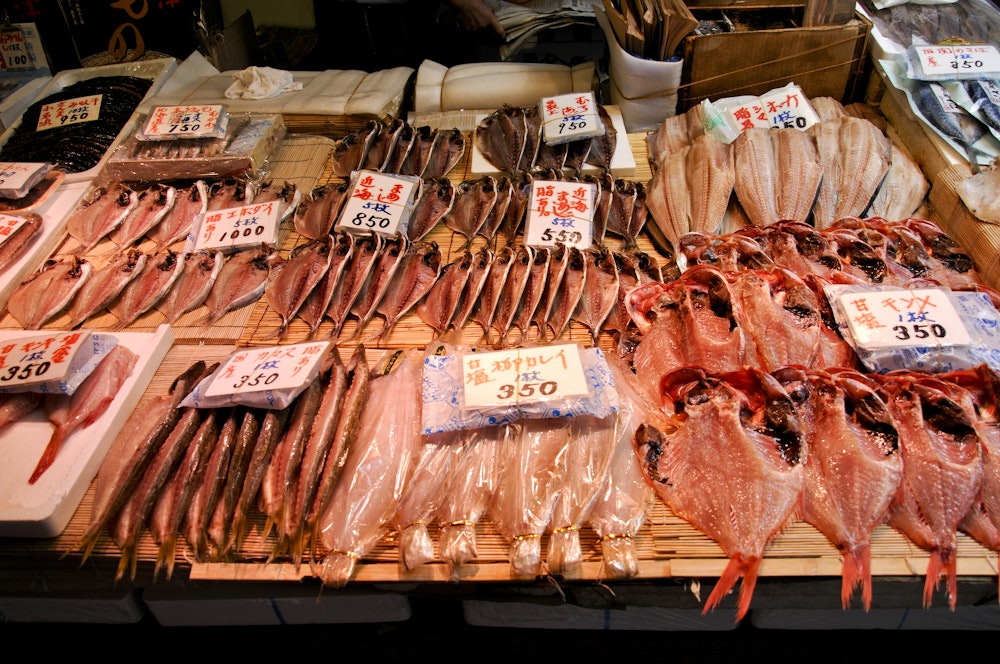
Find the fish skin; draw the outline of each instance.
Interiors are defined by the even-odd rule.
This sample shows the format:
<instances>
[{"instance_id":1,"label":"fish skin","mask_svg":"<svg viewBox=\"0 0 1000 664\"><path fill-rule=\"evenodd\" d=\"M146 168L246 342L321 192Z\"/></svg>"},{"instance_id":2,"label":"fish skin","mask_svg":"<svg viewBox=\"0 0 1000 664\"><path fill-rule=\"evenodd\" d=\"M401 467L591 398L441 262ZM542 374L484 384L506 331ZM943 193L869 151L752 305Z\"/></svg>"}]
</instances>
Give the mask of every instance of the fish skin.
<instances>
[{"instance_id":1,"label":"fish skin","mask_svg":"<svg viewBox=\"0 0 1000 664\"><path fill-rule=\"evenodd\" d=\"M494 345L497 349L506 347L507 339L514 318L531 275L535 251L533 247L521 244L516 248L493 315L491 327L497 331L497 337ZM489 334L484 340L489 344Z\"/></svg>"},{"instance_id":2,"label":"fish skin","mask_svg":"<svg viewBox=\"0 0 1000 664\"><path fill-rule=\"evenodd\" d=\"M48 402L55 398L60 406L50 414L49 418L54 427L50 440L29 479L27 484L35 484L54 463L65 439L76 431L87 428L104 414L122 386L126 382L138 360L138 356L122 344L118 344L102 358L98 364L77 388L72 395L50 394L45 397Z\"/></svg>"},{"instance_id":3,"label":"fish skin","mask_svg":"<svg viewBox=\"0 0 1000 664\"><path fill-rule=\"evenodd\" d=\"M118 227L138 204L138 194L125 183L115 182L105 186L94 186L70 214L66 222L67 232L81 244L76 254L85 254L113 230Z\"/></svg>"},{"instance_id":4,"label":"fish skin","mask_svg":"<svg viewBox=\"0 0 1000 664\"><path fill-rule=\"evenodd\" d=\"M65 309L93 273L93 266L88 260L73 256L65 256L48 260L12 292L7 302L7 311L27 330L37 330L48 321Z\"/></svg>"},{"instance_id":5,"label":"fish skin","mask_svg":"<svg viewBox=\"0 0 1000 664\"><path fill-rule=\"evenodd\" d=\"M151 255L147 260L142 271L125 286L117 298L108 305L108 310L120 320L114 328L120 330L130 325L147 312L152 310L170 289L185 268L185 262L179 253L169 249L159 254Z\"/></svg>"},{"instance_id":6,"label":"fish skin","mask_svg":"<svg viewBox=\"0 0 1000 664\"><path fill-rule=\"evenodd\" d=\"M25 219L19 228L0 243L0 274L21 257L26 249L30 246L33 240L41 233L44 224L41 216L35 212L16 215Z\"/></svg>"},{"instance_id":7,"label":"fish skin","mask_svg":"<svg viewBox=\"0 0 1000 664\"><path fill-rule=\"evenodd\" d=\"M928 123L965 148L971 164L976 164L974 144L982 138L987 132L986 126L964 111L950 112L943 107L932 86L940 86L934 83L918 82L913 99L916 107L919 112Z\"/></svg>"},{"instance_id":8,"label":"fish skin","mask_svg":"<svg viewBox=\"0 0 1000 664\"><path fill-rule=\"evenodd\" d=\"M584 289L588 264L584 252L575 246L570 246L568 262L560 285L545 323L549 333L548 337L550 341L556 340L564 333L579 302Z\"/></svg>"},{"instance_id":9,"label":"fish skin","mask_svg":"<svg viewBox=\"0 0 1000 664\"><path fill-rule=\"evenodd\" d=\"M296 314L305 322L310 326L310 338L315 336L333 297L340 284L341 278L353 255L355 235L345 232L335 234L331 251L331 261L322 279L309 293Z\"/></svg>"},{"instance_id":10,"label":"fish skin","mask_svg":"<svg viewBox=\"0 0 1000 664\"><path fill-rule=\"evenodd\" d=\"M223 421L200 482L191 498L184 523L185 537L194 554L195 560L202 562L208 560L208 534L209 522L224 489L226 480L226 474L234 446L239 422L239 408L230 408L217 416Z\"/></svg>"},{"instance_id":11,"label":"fish skin","mask_svg":"<svg viewBox=\"0 0 1000 664\"><path fill-rule=\"evenodd\" d=\"M528 128L524 108L506 106L496 110L481 120L473 132L473 139L477 148L488 161L501 171L512 176L520 170L519 166L525 149Z\"/></svg>"},{"instance_id":12,"label":"fish skin","mask_svg":"<svg viewBox=\"0 0 1000 664\"><path fill-rule=\"evenodd\" d=\"M434 331L435 337L440 337L448 330L460 302L462 293L466 287L475 257L472 251L466 250L453 260L441 267L439 278L432 284L423 298L415 304L414 310L418 317Z\"/></svg>"},{"instance_id":13,"label":"fish skin","mask_svg":"<svg viewBox=\"0 0 1000 664\"><path fill-rule=\"evenodd\" d=\"M465 133L456 128L448 130L440 129L436 132L429 156L420 174L423 179L444 178L449 174L465 153L466 147Z\"/></svg>"},{"instance_id":14,"label":"fish skin","mask_svg":"<svg viewBox=\"0 0 1000 664\"><path fill-rule=\"evenodd\" d=\"M333 325L327 338L335 339L339 336L355 302L366 286L377 261L382 252L384 239L375 233L354 237L354 251L344 270L341 281L330 300L324 315L333 321Z\"/></svg>"},{"instance_id":15,"label":"fish skin","mask_svg":"<svg viewBox=\"0 0 1000 664\"><path fill-rule=\"evenodd\" d=\"M147 254L138 249L135 248L113 254L102 268L96 270L75 295L69 310L70 319L69 328L73 330L90 317L101 311L117 297L128 283L140 274L148 258Z\"/></svg>"},{"instance_id":16,"label":"fish skin","mask_svg":"<svg viewBox=\"0 0 1000 664\"><path fill-rule=\"evenodd\" d=\"M208 196L208 186L204 180L198 180L189 186L176 190L173 205L157 225L148 231L146 235L154 244L153 252L159 252L186 237L200 220L207 208Z\"/></svg>"},{"instance_id":17,"label":"fish skin","mask_svg":"<svg viewBox=\"0 0 1000 664\"><path fill-rule=\"evenodd\" d=\"M337 220L346 201L351 187L350 181L331 183L314 187L309 194L298 205L293 214L293 226L300 235L311 240L319 239L330 233Z\"/></svg>"},{"instance_id":18,"label":"fish skin","mask_svg":"<svg viewBox=\"0 0 1000 664\"><path fill-rule=\"evenodd\" d=\"M363 289L358 295L351 307L350 313L357 318L357 325L351 339L358 339L364 329L375 313L380 302L407 252L410 243L403 235L385 240L374 263L368 280Z\"/></svg>"},{"instance_id":19,"label":"fish skin","mask_svg":"<svg viewBox=\"0 0 1000 664\"><path fill-rule=\"evenodd\" d=\"M8 393L0 395L0 432L9 425L17 422L38 408L42 403L42 394L37 392L19 392L15 393Z\"/></svg>"},{"instance_id":20,"label":"fish skin","mask_svg":"<svg viewBox=\"0 0 1000 664\"><path fill-rule=\"evenodd\" d=\"M408 312L423 298L438 279L441 273L442 252L436 242L421 242L409 244L400 265L394 274L376 308L376 313L384 317L384 324L375 336L385 340L400 318Z\"/></svg>"},{"instance_id":21,"label":"fish skin","mask_svg":"<svg viewBox=\"0 0 1000 664\"><path fill-rule=\"evenodd\" d=\"M572 314L572 318L586 327L590 331L592 343L596 347L604 323L618 299L619 283L619 274L613 252L606 249L592 249L584 252L587 263L583 288L580 298Z\"/></svg>"},{"instance_id":22,"label":"fish skin","mask_svg":"<svg viewBox=\"0 0 1000 664\"><path fill-rule=\"evenodd\" d=\"M977 80L965 79L961 83L981 116L993 130L1000 132L1000 107L994 101L1000 90L1000 86L996 80L984 79Z\"/></svg>"},{"instance_id":23,"label":"fish skin","mask_svg":"<svg viewBox=\"0 0 1000 664\"><path fill-rule=\"evenodd\" d=\"M485 246L477 250L474 256L474 261L470 269L469 275L466 281L466 285L461 294L459 302L449 325L449 329L462 329L468 320L473 308L477 306L479 298L488 277L495 254L489 247Z\"/></svg>"},{"instance_id":24,"label":"fish skin","mask_svg":"<svg viewBox=\"0 0 1000 664\"><path fill-rule=\"evenodd\" d=\"M469 246L489 215L497 200L498 194L498 180L490 175L484 175L478 178L461 182L456 189L455 199L451 208L443 218L443 223L450 229L466 238L465 248Z\"/></svg>"},{"instance_id":25,"label":"fish skin","mask_svg":"<svg viewBox=\"0 0 1000 664\"><path fill-rule=\"evenodd\" d=\"M440 178L426 179L422 182L420 193L408 221L406 231L408 239L412 242L420 241L449 213L453 206L456 196L456 187L449 178Z\"/></svg>"},{"instance_id":26,"label":"fish skin","mask_svg":"<svg viewBox=\"0 0 1000 664\"><path fill-rule=\"evenodd\" d=\"M162 221L174 204L177 192L173 186L157 183L137 193L137 204L117 227L107 235L120 248L131 246L139 242L148 232Z\"/></svg>"},{"instance_id":27,"label":"fish skin","mask_svg":"<svg viewBox=\"0 0 1000 664\"><path fill-rule=\"evenodd\" d=\"M242 250L228 257L220 271L205 302L209 310L203 325L211 325L227 313L257 300L263 295L268 275L272 264L278 256L273 247L263 246L262 247Z\"/></svg>"},{"instance_id":28,"label":"fish skin","mask_svg":"<svg viewBox=\"0 0 1000 664\"><path fill-rule=\"evenodd\" d=\"M87 528L75 545L73 550L82 550L83 562L88 558L105 527L115 520L123 506L129 499L148 465L179 419L180 411L177 407L198 382L217 368L218 362L208 366L203 360L196 360L173 380L166 394L156 396L145 406L134 410L112 443L99 468L94 483L94 500Z\"/></svg>"},{"instance_id":29,"label":"fish skin","mask_svg":"<svg viewBox=\"0 0 1000 664\"><path fill-rule=\"evenodd\" d=\"M225 256L220 250L203 250L184 254L183 259L186 264L178 278L164 297L156 304L156 308L164 315L168 324L172 324L184 314L193 310L205 302L225 262Z\"/></svg>"},{"instance_id":30,"label":"fish skin","mask_svg":"<svg viewBox=\"0 0 1000 664\"><path fill-rule=\"evenodd\" d=\"M321 282L332 261L333 237L328 235L323 238L295 247L290 253L287 259L280 259L271 265L265 285L264 296L267 304L278 313L281 318L279 326L264 338L284 338L288 327L310 292Z\"/></svg>"}]
</instances>

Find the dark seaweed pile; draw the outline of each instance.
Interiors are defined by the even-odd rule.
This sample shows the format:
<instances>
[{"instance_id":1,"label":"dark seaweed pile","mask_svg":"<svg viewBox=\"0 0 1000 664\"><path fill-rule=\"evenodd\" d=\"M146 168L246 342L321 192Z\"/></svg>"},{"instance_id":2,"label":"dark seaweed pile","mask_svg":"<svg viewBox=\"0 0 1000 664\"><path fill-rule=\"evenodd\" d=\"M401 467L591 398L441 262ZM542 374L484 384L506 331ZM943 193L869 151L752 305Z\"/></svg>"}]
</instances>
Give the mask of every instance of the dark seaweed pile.
<instances>
[{"instance_id":1,"label":"dark seaweed pile","mask_svg":"<svg viewBox=\"0 0 1000 664\"><path fill-rule=\"evenodd\" d=\"M55 167L70 173L82 172L94 167L113 143L152 84L150 79L128 76L107 76L84 80L71 85L32 104L23 114L20 123L0 150L0 161L43 162L54 163ZM96 120L36 131L39 116L43 106L49 103L102 94L100 113Z\"/></svg>"}]
</instances>

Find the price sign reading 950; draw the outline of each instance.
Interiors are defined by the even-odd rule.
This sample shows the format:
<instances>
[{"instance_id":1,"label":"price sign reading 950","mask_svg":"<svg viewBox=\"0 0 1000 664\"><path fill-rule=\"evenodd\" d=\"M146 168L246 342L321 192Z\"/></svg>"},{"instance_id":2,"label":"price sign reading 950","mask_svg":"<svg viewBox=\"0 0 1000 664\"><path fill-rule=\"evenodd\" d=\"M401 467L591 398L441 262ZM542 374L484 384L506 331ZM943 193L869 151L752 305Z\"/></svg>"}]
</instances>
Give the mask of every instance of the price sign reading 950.
<instances>
[{"instance_id":1,"label":"price sign reading 950","mask_svg":"<svg viewBox=\"0 0 1000 664\"><path fill-rule=\"evenodd\" d=\"M596 192L594 183L537 180L533 183L530 195L526 227L525 244L536 246L553 246L559 243L584 249L591 247L593 240L593 220Z\"/></svg>"},{"instance_id":2,"label":"price sign reading 950","mask_svg":"<svg viewBox=\"0 0 1000 664\"><path fill-rule=\"evenodd\" d=\"M589 394L579 351L579 346L575 344L562 344L500 351L462 354L465 408L522 404L528 402L547 401Z\"/></svg>"},{"instance_id":3,"label":"price sign reading 950","mask_svg":"<svg viewBox=\"0 0 1000 664\"><path fill-rule=\"evenodd\" d=\"M416 194L418 184L415 179L363 170L357 172L354 185L339 217L338 228L350 232L373 232L388 237L395 237L406 220Z\"/></svg>"},{"instance_id":4,"label":"price sign reading 950","mask_svg":"<svg viewBox=\"0 0 1000 664\"><path fill-rule=\"evenodd\" d=\"M840 304L847 317L850 332L859 347L868 349L892 347L918 347L944 345L962 345L970 343L970 337L946 291L939 289L874 290L869 292L849 292L840 295Z\"/></svg>"},{"instance_id":5,"label":"price sign reading 950","mask_svg":"<svg viewBox=\"0 0 1000 664\"><path fill-rule=\"evenodd\" d=\"M912 48L919 61L924 74L930 76L952 76L957 75L963 78L978 76L992 76L1000 72L1000 53L995 46L988 44L967 44L969 45L939 46L916 46Z\"/></svg>"},{"instance_id":6,"label":"price sign reading 950","mask_svg":"<svg viewBox=\"0 0 1000 664\"><path fill-rule=\"evenodd\" d=\"M315 375L313 369L326 354L331 342L326 341L294 344L237 351L226 360L204 392L205 397L228 396L243 393L285 389L294 390L300 388Z\"/></svg>"},{"instance_id":7,"label":"price sign reading 950","mask_svg":"<svg viewBox=\"0 0 1000 664\"><path fill-rule=\"evenodd\" d=\"M542 99L539 105L543 130L543 137L546 144L559 144L580 139L605 135L605 129L599 115L593 93L566 94Z\"/></svg>"},{"instance_id":8,"label":"price sign reading 950","mask_svg":"<svg viewBox=\"0 0 1000 664\"><path fill-rule=\"evenodd\" d=\"M76 98L54 102L43 105L40 111L36 131L40 131L78 123L94 121L99 119L102 99L102 95L98 94L93 96Z\"/></svg>"},{"instance_id":9,"label":"price sign reading 950","mask_svg":"<svg viewBox=\"0 0 1000 664\"><path fill-rule=\"evenodd\" d=\"M275 243L279 224L277 207L273 200L262 203L224 209L206 214L202 221L200 230L196 242L195 250L208 249L220 249L224 251L233 251L243 248Z\"/></svg>"}]
</instances>

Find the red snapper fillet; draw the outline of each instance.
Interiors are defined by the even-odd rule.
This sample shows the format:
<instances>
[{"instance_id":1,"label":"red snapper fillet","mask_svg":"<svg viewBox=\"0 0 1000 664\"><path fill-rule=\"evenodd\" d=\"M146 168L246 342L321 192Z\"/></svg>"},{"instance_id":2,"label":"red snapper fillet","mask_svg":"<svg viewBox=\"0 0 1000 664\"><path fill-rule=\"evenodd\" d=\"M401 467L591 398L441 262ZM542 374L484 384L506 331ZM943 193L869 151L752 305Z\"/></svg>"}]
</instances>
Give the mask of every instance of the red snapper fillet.
<instances>
[{"instance_id":1,"label":"red snapper fillet","mask_svg":"<svg viewBox=\"0 0 1000 664\"><path fill-rule=\"evenodd\" d=\"M933 595L942 576L946 576L949 606L955 609L957 588L956 554L958 526L973 505L980 491L983 477L981 441L973 420L960 404L950 397L948 388L938 379L908 372L892 373L877 377L882 384L879 390L899 426L903 468L903 477L889 516L889 524L914 543L930 552L923 597L924 607L930 606Z\"/></svg>"},{"instance_id":2,"label":"red snapper fillet","mask_svg":"<svg viewBox=\"0 0 1000 664\"><path fill-rule=\"evenodd\" d=\"M748 611L766 545L788 524L801 500L804 477L802 463L803 437L791 398L774 377L755 369L714 375L696 367L683 367L665 376L661 385L665 410L672 411L672 426L662 432L645 423L637 432L634 443L648 481L671 510L720 545L730 560L707 600L703 614L716 608L742 576L736 619L741 620Z\"/></svg>"},{"instance_id":3,"label":"red snapper fillet","mask_svg":"<svg viewBox=\"0 0 1000 664\"><path fill-rule=\"evenodd\" d=\"M870 610L872 592L870 557L871 534L875 527L884 522L902 477L903 467L899 449L899 434L886 405L875 391L877 385L861 373L851 370L824 372L809 372L787 367L773 373L797 403L800 421L805 433L808 452L804 467L803 519L824 534L842 555L842 606L847 610L853 592L860 587L864 610Z\"/></svg>"}]
</instances>

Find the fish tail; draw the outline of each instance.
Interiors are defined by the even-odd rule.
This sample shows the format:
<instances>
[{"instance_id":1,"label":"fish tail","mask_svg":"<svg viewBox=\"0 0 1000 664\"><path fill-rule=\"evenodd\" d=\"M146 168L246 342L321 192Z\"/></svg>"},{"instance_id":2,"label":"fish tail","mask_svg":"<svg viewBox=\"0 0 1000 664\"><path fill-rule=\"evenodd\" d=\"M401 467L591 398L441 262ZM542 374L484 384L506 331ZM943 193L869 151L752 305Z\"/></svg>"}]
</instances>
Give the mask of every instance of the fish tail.
<instances>
[{"instance_id":1,"label":"fish tail","mask_svg":"<svg viewBox=\"0 0 1000 664\"><path fill-rule=\"evenodd\" d=\"M738 609L736 620L738 622L743 619L749 610L753 594L758 577L759 568L761 560L759 557L755 557L745 562L743 569L743 578L739 593Z\"/></svg>"},{"instance_id":2,"label":"fish tail","mask_svg":"<svg viewBox=\"0 0 1000 664\"><path fill-rule=\"evenodd\" d=\"M66 433L65 429L57 426L51 437L48 444L29 479L28 483L33 485L53 463L60 449Z\"/></svg>"},{"instance_id":3,"label":"fish tail","mask_svg":"<svg viewBox=\"0 0 1000 664\"><path fill-rule=\"evenodd\" d=\"M866 611L870 610L871 595L870 560L867 547L860 547L853 550L844 550L842 554L843 558L842 569L842 586L841 590L842 608L846 609L850 607L851 596L860 585L862 589L862 600Z\"/></svg>"},{"instance_id":4,"label":"fish tail","mask_svg":"<svg viewBox=\"0 0 1000 664\"><path fill-rule=\"evenodd\" d=\"M938 550L931 553L925 577L925 582L923 596L923 608L929 608L932 603L933 595L938 586L941 577L945 570L946 564L945 558L946 554L942 551Z\"/></svg>"},{"instance_id":5,"label":"fish tail","mask_svg":"<svg viewBox=\"0 0 1000 664\"><path fill-rule=\"evenodd\" d=\"M738 555L731 558L706 601L702 614L705 615L716 608L732 589L743 574L745 564L742 558ZM743 592L741 588L740 601L740 610L735 620L740 620L745 612L743 608ZM749 605L749 596L745 600Z\"/></svg>"},{"instance_id":6,"label":"fish tail","mask_svg":"<svg viewBox=\"0 0 1000 664\"><path fill-rule=\"evenodd\" d=\"M174 562L176 550L176 535L171 532L163 541L158 549L156 562L153 575L154 580L162 569L164 572L164 577L167 582L171 580L174 567Z\"/></svg>"}]
</instances>

